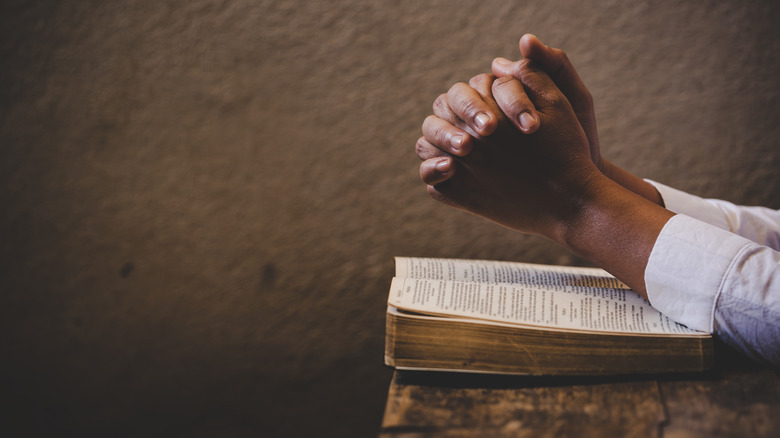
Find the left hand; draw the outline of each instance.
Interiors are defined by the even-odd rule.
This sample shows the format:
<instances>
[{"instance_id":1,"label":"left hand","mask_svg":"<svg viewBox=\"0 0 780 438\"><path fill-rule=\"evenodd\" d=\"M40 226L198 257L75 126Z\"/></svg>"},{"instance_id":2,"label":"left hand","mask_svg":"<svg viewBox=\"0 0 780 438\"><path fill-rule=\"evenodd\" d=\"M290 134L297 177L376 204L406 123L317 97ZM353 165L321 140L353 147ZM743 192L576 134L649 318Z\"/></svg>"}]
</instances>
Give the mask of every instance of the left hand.
<instances>
[{"instance_id":1,"label":"left hand","mask_svg":"<svg viewBox=\"0 0 780 438\"><path fill-rule=\"evenodd\" d=\"M418 154L427 160L421 164L421 177L428 186L429 193L438 200L492 220L513 229L550 236L554 233L557 225L576 209L577 197L597 169L591 160L587 138L568 100L555 85L550 77L531 61L524 61L524 65L518 71L520 78L506 77L493 80L492 76L482 74L472 79L471 84L492 114L501 114L496 119L494 132L486 136L480 135L462 120L456 121L456 128L472 136L476 147L457 160L418 145ZM499 107L512 104L513 97L527 94L538 116L538 130L529 136L517 129L518 119L511 121L504 117ZM426 142L436 145L442 132L442 124L429 117L423 125Z\"/></svg>"}]
</instances>

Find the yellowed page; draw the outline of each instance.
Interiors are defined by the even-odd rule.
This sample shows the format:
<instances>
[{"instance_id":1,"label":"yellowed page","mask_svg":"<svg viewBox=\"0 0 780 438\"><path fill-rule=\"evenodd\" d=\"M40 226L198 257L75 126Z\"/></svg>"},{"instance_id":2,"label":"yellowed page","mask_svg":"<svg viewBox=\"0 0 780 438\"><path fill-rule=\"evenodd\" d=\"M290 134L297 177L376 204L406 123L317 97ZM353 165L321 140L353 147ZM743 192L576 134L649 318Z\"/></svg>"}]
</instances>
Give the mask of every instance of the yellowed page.
<instances>
[{"instance_id":1,"label":"yellowed page","mask_svg":"<svg viewBox=\"0 0 780 438\"><path fill-rule=\"evenodd\" d=\"M599 287L629 289L627 286L602 269L592 268L557 266L498 261L456 259L396 257L396 277L403 278L413 278L490 283L532 284L553 287L559 286L586 287Z\"/></svg>"},{"instance_id":2,"label":"yellowed page","mask_svg":"<svg viewBox=\"0 0 780 438\"><path fill-rule=\"evenodd\" d=\"M520 284L492 283L405 278L395 277L392 282L388 304L404 310L428 314L479 319L515 324L584 331L633 333L640 334L691 334L698 333L673 321L650 306L648 302L627 289L565 286L556 288Z\"/></svg>"}]
</instances>

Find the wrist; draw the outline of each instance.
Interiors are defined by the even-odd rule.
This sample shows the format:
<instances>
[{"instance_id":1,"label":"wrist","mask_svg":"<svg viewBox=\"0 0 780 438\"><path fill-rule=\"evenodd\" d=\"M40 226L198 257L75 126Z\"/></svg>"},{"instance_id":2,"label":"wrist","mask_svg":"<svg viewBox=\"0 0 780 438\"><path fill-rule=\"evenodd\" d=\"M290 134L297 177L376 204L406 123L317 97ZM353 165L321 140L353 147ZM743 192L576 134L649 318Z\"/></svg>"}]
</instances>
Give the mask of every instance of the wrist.
<instances>
[{"instance_id":1,"label":"wrist","mask_svg":"<svg viewBox=\"0 0 780 438\"><path fill-rule=\"evenodd\" d=\"M590 180L579 198L579 207L572 214L558 222L553 240L608 271L627 284L641 295L645 296L644 270L655 242L663 227L674 214L667 210L628 190L601 173Z\"/></svg>"},{"instance_id":2,"label":"wrist","mask_svg":"<svg viewBox=\"0 0 780 438\"><path fill-rule=\"evenodd\" d=\"M614 183L603 173L597 170L591 172L581 179L582 183L565 192L566 194L563 198L567 200L562 204L566 207L560 210L552 222L553 226L546 236L557 243L569 249L574 249L573 245L577 240L573 238L581 233L584 225L597 209L604 203L601 199L604 187Z\"/></svg>"},{"instance_id":3,"label":"wrist","mask_svg":"<svg viewBox=\"0 0 780 438\"><path fill-rule=\"evenodd\" d=\"M607 159L601 158L601 165L600 169L605 176L611 180L620 184L618 180L617 173L620 168L615 165Z\"/></svg>"},{"instance_id":4,"label":"wrist","mask_svg":"<svg viewBox=\"0 0 780 438\"><path fill-rule=\"evenodd\" d=\"M643 179L634 175L629 172L602 158L600 169L605 176L616 183L638 195L664 208L663 199L655 187Z\"/></svg>"}]
</instances>

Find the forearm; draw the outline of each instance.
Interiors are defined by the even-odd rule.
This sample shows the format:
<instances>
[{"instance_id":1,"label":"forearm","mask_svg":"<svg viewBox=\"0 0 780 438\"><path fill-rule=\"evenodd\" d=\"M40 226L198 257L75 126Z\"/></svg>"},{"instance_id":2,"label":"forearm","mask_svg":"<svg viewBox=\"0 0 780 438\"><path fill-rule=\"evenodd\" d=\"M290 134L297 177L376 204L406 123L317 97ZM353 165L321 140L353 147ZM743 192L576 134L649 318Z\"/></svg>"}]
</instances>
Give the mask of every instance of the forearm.
<instances>
[{"instance_id":1,"label":"forearm","mask_svg":"<svg viewBox=\"0 0 780 438\"><path fill-rule=\"evenodd\" d=\"M662 197L654 186L643 179L615 165L602 157L602 164L601 169L605 176L606 176L623 187L644 198L660 206L664 206L664 202Z\"/></svg>"},{"instance_id":2,"label":"forearm","mask_svg":"<svg viewBox=\"0 0 780 438\"><path fill-rule=\"evenodd\" d=\"M647 298L644 276L646 266L656 240L662 229L673 213L631 191L602 174L597 175L591 181L576 201L578 205L571 217L561 218L550 238L588 259L611 273L631 287L643 297Z\"/></svg>"}]
</instances>

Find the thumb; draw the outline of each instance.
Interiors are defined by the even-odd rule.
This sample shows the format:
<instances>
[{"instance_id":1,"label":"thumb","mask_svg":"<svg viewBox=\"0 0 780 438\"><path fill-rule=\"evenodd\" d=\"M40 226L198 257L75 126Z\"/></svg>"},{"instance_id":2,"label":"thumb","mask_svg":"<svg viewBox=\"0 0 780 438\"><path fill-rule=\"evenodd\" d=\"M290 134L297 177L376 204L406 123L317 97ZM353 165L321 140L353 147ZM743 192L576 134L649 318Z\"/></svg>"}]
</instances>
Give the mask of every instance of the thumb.
<instances>
[{"instance_id":1,"label":"thumb","mask_svg":"<svg viewBox=\"0 0 780 438\"><path fill-rule=\"evenodd\" d=\"M588 90L563 50L551 48L543 44L539 38L531 34L524 34L519 43L521 53L524 58L533 60L540 65L543 70L547 72L560 90L567 97L577 114L591 110L592 105L592 98Z\"/></svg>"},{"instance_id":2,"label":"thumb","mask_svg":"<svg viewBox=\"0 0 780 438\"><path fill-rule=\"evenodd\" d=\"M524 92L539 112L546 113L552 110L559 109L562 105L571 109L571 105L552 79L542 68L539 64L528 58L517 63L512 76L504 76L496 79L492 86L492 94L502 111L506 112L505 106L514 96Z\"/></svg>"},{"instance_id":3,"label":"thumb","mask_svg":"<svg viewBox=\"0 0 780 438\"><path fill-rule=\"evenodd\" d=\"M546 46L535 35L527 34L521 38L519 45L521 53L525 59L529 59L538 63L544 71L548 73L557 86L566 97L574 110L587 136L593 160L599 167L601 162L599 142L592 96L573 66L564 51Z\"/></svg>"}]
</instances>

